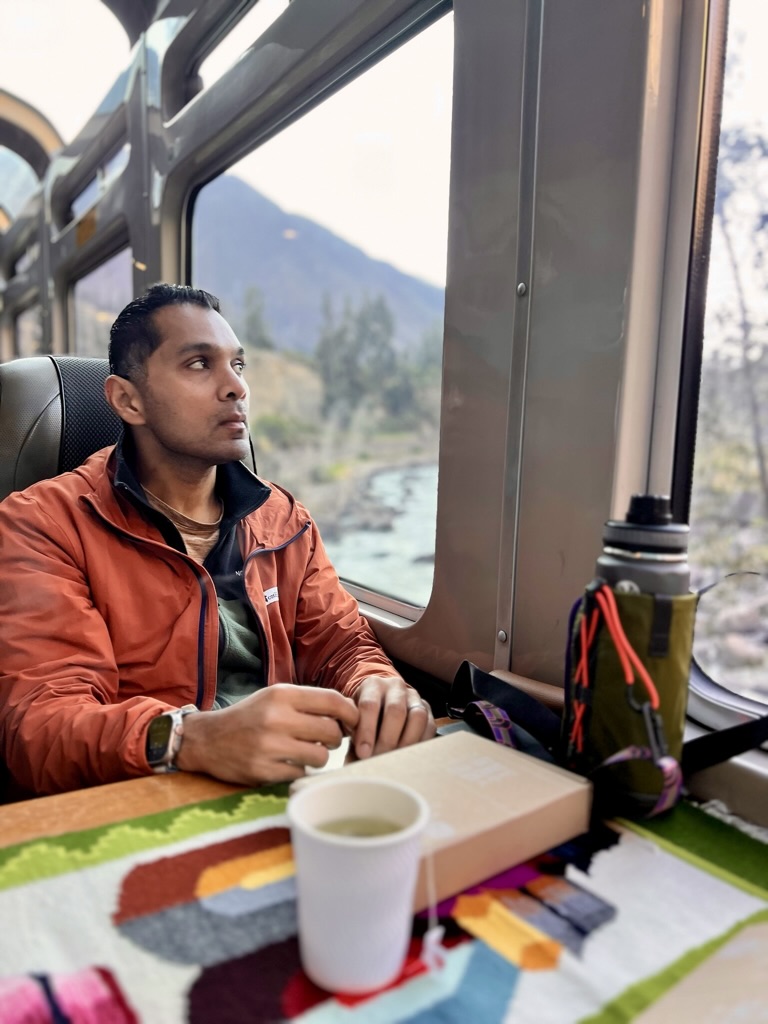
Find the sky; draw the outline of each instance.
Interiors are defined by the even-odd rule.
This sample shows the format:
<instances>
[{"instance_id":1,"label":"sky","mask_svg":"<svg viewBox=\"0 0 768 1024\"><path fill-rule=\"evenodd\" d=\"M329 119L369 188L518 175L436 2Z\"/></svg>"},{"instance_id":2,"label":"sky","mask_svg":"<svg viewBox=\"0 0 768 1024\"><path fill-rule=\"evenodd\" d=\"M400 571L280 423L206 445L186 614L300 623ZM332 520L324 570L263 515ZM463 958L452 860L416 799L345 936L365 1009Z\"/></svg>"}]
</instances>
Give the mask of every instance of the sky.
<instances>
[{"instance_id":1,"label":"sky","mask_svg":"<svg viewBox=\"0 0 768 1024\"><path fill-rule=\"evenodd\" d=\"M768 130L768 63L765 56L768 43L768 4L763 0L730 0L729 31L728 48L737 47L741 56L742 70L732 89L726 91L723 106L723 126L736 123L746 125L762 125L764 131Z\"/></svg>"},{"instance_id":2,"label":"sky","mask_svg":"<svg viewBox=\"0 0 768 1024\"><path fill-rule=\"evenodd\" d=\"M314 219L370 254L437 285L444 285L446 260L453 25L450 14L234 167L233 171L287 211ZM0 51L0 86L38 106L68 142L76 133L129 60L128 39L116 19L99 0L2 0L4 17ZM768 105L768 0L731 0L731 32L743 38L744 81L738 98L726 98L723 120L766 124ZM261 0L202 66L205 84L213 82L287 5L287 0Z\"/></svg>"},{"instance_id":3,"label":"sky","mask_svg":"<svg viewBox=\"0 0 768 1024\"><path fill-rule=\"evenodd\" d=\"M452 63L452 15L449 15L231 169L288 212L312 218L372 256L437 285L444 285L446 259ZM0 86L39 107L67 142L76 135L130 58L127 36L115 18L99 0L1 0L4 10L0 66ZM206 86L215 80L287 5L287 0L261 0L200 69Z\"/></svg>"}]
</instances>

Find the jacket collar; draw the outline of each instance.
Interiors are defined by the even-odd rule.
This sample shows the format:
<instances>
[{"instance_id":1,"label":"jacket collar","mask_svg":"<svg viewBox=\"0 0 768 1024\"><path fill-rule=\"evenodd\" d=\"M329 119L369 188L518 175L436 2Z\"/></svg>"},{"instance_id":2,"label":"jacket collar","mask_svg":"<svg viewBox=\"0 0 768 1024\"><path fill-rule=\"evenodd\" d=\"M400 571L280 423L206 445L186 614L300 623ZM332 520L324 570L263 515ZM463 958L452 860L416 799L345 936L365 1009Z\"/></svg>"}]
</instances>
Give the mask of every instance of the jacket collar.
<instances>
[{"instance_id":1,"label":"jacket collar","mask_svg":"<svg viewBox=\"0 0 768 1024\"><path fill-rule=\"evenodd\" d=\"M222 535L230 528L264 504L270 496L271 488L254 475L243 463L237 461L217 466L216 489L224 508L220 531ZM126 431L115 446L113 486L128 497L141 512L156 523L157 512L150 506L135 472L135 445Z\"/></svg>"},{"instance_id":2,"label":"jacket collar","mask_svg":"<svg viewBox=\"0 0 768 1024\"><path fill-rule=\"evenodd\" d=\"M166 537L165 530L172 527L167 519L148 505L131 465L129 441L96 452L70 475L81 496L101 517L116 528L133 535L156 541L162 539L173 546L174 542ZM222 482L221 497L228 506L225 511L227 523L237 523L237 516L245 512L238 524L248 550L259 548L278 548L290 542L306 529L311 520L306 509L278 485L260 480L239 462L219 467Z\"/></svg>"}]
</instances>

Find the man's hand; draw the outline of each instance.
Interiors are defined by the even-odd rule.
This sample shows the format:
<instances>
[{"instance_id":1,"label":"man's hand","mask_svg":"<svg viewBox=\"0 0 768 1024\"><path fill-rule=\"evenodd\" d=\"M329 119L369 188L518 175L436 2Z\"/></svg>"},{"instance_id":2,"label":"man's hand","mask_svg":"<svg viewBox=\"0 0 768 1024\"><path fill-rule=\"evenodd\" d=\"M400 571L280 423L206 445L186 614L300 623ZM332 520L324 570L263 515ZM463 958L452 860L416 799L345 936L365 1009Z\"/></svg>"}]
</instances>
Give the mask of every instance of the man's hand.
<instances>
[{"instance_id":1,"label":"man's hand","mask_svg":"<svg viewBox=\"0 0 768 1024\"><path fill-rule=\"evenodd\" d=\"M355 692L353 698L359 711L359 720L353 734L353 745L355 753L361 759L393 749L417 743L435 735L435 724L430 707L413 688L397 676L370 676L363 681Z\"/></svg>"},{"instance_id":2,"label":"man's hand","mask_svg":"<svg viewBox=\"0 0 768 1024\"><path fill-rule=\"evenodd\" d=\"M304 776L306 766L318 768L325 766L330 750L339 747L344 734L353 734L359 719L359 712L352 700L333 690L318 689L289 684L276 684L252 694L233 706L212 712L203 712L187 715L184 720L184 736L176 764L181 770L203 772L221 780L250 785L291 780Z\"/></svg>"}]
</instances>

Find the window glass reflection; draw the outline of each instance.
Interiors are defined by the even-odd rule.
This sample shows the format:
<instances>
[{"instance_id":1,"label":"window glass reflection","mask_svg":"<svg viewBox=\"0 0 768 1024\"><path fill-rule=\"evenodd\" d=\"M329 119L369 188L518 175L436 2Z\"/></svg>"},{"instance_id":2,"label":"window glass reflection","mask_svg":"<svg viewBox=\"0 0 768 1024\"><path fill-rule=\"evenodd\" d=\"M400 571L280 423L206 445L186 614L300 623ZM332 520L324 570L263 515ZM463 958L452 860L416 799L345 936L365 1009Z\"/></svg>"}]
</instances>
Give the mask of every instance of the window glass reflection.
<instances>
[{"instance_id":1,"label":"window glass reflection","mask_svg":"<svg viewBox=\"0 0 768 1024\"><path fill-rule=\"evenodd\" d=\"M110 327L117 315L133 297L132 258L131 250L126 248L77 281L73 288L74 328L74 351L78 356L107 357Z\"/></svg>"},{"instance_id":2,"label":"window glass reflection","mask_svg":"<svg viewBox=\"0 0 768 1024\"><path fill-rule=\"evenodd\" d=\"M743 696L768 703L768 575L755 572L730 575L702 594L699 601L694 642L694 654L700 666L713 680Z\"/></svg>"},{"instance_id":3,"label":"window glass reflection","mask_svg":"<svg viewBox=\"0 0 768 1024\"><path fill-rule=\"evenodd\" d=\"M40 252L40 247L39 242L35 241L28 246L16 261L13 268L13 276L22 274L29 270L39 258Z\"/></svg>"},{"instance_id":4,"label":"window glass reflection","mask_svg":"<svg viewBox=\"0 0 768 1024\"><path fill-rule=\"evenodd\" d=\"M20 357L26 357L44 354L46 350L43 341L42 312L40 305L34 305L25 310L16 317L15 324L15 345L16 355Z\"/></svg>"},{"instance_id":5,"label":"window glass reflection","mask_svg":"<svg viewBox=\"0 0 768 1024\"><path fill-rule=\"evenodd\" d=\"M11 221L17 218L22 211L26 203L39 186L38 178L31 166L18 154L4 146L0 144L0 177L3 187L2 201L4 210Z\"/></svg>"},{"instance_id":6,"label":"window glass reflection","mask_svg":"<svg viewBox=\"0 0 768 1024\"><path fill-rule=\"evenodd\" d=\"M73 218L77 218L88 209L106 192L108 187L119 175L128 163L130 155L130 144L126 143L100 167L95 178L72 200L71 209Z\"/></svg>"},{"instance_id":7,"label":"window glass reflection","mask_svg":"<svg viewBox=\"0 0 768 1024\"><path fill-rule=\"evenodd\" d=\"M219 79L258 38L288 7L290 0L258 0L257 4L239 21L202 63L199 71L203 84L206 88Z\"/></svg>"}]
</instances>

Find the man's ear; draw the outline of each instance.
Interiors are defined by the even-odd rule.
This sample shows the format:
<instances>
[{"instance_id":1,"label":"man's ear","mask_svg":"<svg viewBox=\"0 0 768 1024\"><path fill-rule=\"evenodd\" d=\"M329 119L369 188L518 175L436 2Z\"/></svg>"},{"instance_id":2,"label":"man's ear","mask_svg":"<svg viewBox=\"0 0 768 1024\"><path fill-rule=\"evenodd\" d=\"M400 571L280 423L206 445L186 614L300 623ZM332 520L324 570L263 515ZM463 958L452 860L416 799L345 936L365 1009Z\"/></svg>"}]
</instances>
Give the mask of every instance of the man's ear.
<instances>
[{"instance_id":1,"label":"man's ear","mask_svg":"<svg viewBox=\"0 0 768 1024\"><path fill-rule=\"evenodd\" d=\"M145 422L142 399L139 391L133 383L125 378L115 375L111 375L106 378L104 387L106 400L118 416L127 424L134 426L142 426Z\"/></svg>"}]
</instances>

